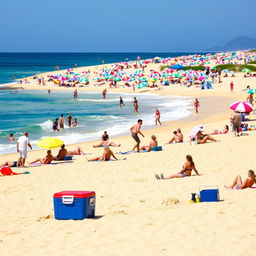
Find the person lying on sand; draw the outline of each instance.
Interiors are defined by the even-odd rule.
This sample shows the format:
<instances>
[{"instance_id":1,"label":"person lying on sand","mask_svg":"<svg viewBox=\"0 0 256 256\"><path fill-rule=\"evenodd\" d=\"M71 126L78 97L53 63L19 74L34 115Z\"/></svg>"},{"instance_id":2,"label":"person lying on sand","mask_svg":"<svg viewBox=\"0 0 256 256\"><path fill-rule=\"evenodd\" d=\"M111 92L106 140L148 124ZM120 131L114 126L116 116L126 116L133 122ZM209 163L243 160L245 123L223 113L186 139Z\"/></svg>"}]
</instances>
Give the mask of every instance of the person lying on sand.
<instances>
[{"instance_id":1,"label":"person lying on sand","mask_svg":"<svg viewBox=\"0 0 256 256\"><path fill-rule=\"evenodd\" d=\"M34 161L31 162L30 165L39 162L42 164L50 164L53 160L54 158L51 153L51 150L47 150L47 154L45 158L41 159L43 158L39 158Z\"/></svg>"},{"instance_id":2,"label":"person lying on sand","mask_svg":"<svg viewBox=\"0 0 256 256\"><path fill-rule=\"evenodd\" d=\"M211 133L208 134L210 135L225 134L227 134L229 130L229 126L227 125L225 125L223 130L220 129L220 130L217 129L215 130Z\"/></svg>"},{"instance_id":3,"label":"person lying on sand","mask_svg":"<svg viewBox=\"0 0 256 256\"><path fill-rule=\"evenodd\" d=\"M82 149L82 148L78 146L77 148L71 151L67 151L65 148L65 145L62 145L60 150L59 151L58 155L56 157L55 156L53 160L58 161L66 160L64 159L66 156L81 155L85 154Z\"/></svg>"},{"instance_id":4,"label":"person lying on sand","mask_svg":"<svg viewBox=\"0 0 256 256\"><path fill-rule=\"evenodd\" d=\"M184 165L183 166L183 170L178 173L165 178L162 173L161 175L160 173L160 177L158 174L155 174L156 179L165 179L182 178L191 176L192 170L198 175L200 175L197 170L193 161L193 159L191 155L187 155L186 157L186 161Z\"/></svg>"},{"instance_id":5,"label":"person lying on sand","mask_svg":"<svg viewBox=\"0 0 256 256\"><path fill-rule=\"evenodd\" d=\"M103 155L101 156L90 159L86 159L89 161L109 161L111 158L112 157L116 160L118 160L114 154L109 148L110 147L106 146L105 145Z\"/></svg>"},{"instance_id":6,"label":"person lying on sand","mask_svg":"<svg viewBox=\"0 0 256 256\"><path fill-rule=\"evenodd\" d=\"M0 168L4 166L9 167L19 167L18 162L19 161L6 161L6 162L0 165Z\"/></svg>"},{"instance_id":7,"label":"person lying on sand","mask_svg":"<svg viewBox=\"0 0 256 256\"><path fill-rule=\"evenodd\" d=\"M243 189L247 188L252 187L253 184L256 183L256 179L255 172L253 170L249 170L248 173L248 178L245 179L243 183L241 176L240 175L236 176L234 181L232 185L230 186L225 186L227 185L223 186L227 189Z\"/></svg>"},{"instance_id":8,"label":"person lying on sand","mask_svg":"<svg viewBox=\"0 0 256 256\"><path fill-rule=\"evenodd\" d=\"M174 131L173 134L173 136L169 142L165 144L170 144L174 142L177 143L183 142L183 137L182 133L181 132L179 133L178 131ZM180 136L182 135L182 137Z\"/></svg>"},{"instance_id":9,"label":"person lying on sand","mask_svg":"<svg viewBox=\"0 0 256 256\"><path fill-rule=\"evenodd\" d=\"M97 145L93 145L94 148L99 147L106 146L110 146L117 147L121 146L121 144L117 144L109 140L109 136L107 132L108 131L104 131L103 135L101 137L101 142Z\"/></svg>"},{"instance_id":10,"label":"person lying on sand","mask_svg":"<svg viewBox=\"0 0 256 256\"><path fill-rule=\"evenodd\" d=\"M145 145L140 148L140 150L144 150L151 151L152 149L152 147L158 147L158 143L157 139L155 135L152 135L151 137L151 141L150 139L149 145Z\"/></svg>"}]
</instances>

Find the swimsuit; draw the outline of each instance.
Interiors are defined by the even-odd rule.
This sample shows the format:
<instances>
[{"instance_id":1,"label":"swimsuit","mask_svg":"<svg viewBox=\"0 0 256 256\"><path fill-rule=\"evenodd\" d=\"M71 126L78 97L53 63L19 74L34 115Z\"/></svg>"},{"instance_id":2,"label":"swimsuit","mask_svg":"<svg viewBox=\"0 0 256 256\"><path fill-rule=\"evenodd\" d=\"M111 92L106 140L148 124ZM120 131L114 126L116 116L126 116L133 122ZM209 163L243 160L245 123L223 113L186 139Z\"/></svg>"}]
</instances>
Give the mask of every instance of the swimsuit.
<instances>
[{"instance_id":1,"label":"swimsuit","mask_svg":"<svg viewBox=\"0 0 256 256\"><path fill-rule=\"evenodd\" d=\"M139 143L140 143L140 140L137 134L136 133L132 133L131 135L136 142Z\"/></svg>"}]
</instances>

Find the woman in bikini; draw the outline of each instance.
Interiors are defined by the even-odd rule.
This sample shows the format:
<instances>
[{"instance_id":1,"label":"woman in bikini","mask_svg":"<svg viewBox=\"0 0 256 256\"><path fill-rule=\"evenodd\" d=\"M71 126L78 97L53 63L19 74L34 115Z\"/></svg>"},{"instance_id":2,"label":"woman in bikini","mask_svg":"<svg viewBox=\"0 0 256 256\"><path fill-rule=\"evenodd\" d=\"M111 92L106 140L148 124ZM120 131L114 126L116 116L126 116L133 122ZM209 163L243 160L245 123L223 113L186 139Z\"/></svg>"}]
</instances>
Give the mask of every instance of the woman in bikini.
<instances>
[{"instance_id":1,"label":"woman in bikini","mask_svg":"<svg viewBox=\"0 0 256 256\"><path fill-rule=\"evenodd\" d=\"M157 174L155 174L156 179L165 179L182 178L191 176L192 170L198 175L200 175L197 170L193 161L193 159L191 155L187 155L186 157L186 161L184 165L183 164L183 169L179 173L172 175L169 177L164 177L163 174L160 174L160 176Z\"/></svg>"},{"instance_id":2,"label":"woman in bikini","mask_svg":"<svg viewBox=\"0 0 256 256\"><path fill-rule=\"evenodd\" d=\"M161 127L162 124L160 120L161 114L158 108L156 108L155 117L155 123L156 127L157 127L158 122Z\"/></svg>"},{"instance_id":3,"label":"woman in bikini","mask_svg":"<svg viewBox=\"0 0 256 256\"><path fill-rule=\"evenodd\" d=\"M243 189L247 188L252 187L255 182L256 184L256 176L254 171L253 170L249 170L248 172L248 176L243 182L241 177L240 175L236 176L236 177L232 185L230 186L223 186L227 189Z\"/></svg>"},{"instance_id":4,"label":"woman in bikini","mask_svg":"<svg viewBox=\"0 0 256 256\"><path fill-rule=\"evenodd\" d=\"M116 160L118 160L114 154L109 148L110 147L106 146L105 145L103 155L101 156L90 159L86 159L89 161L109 161L111 158L112 157Z\"/></svg>"},{"instance_id":5,"label":"woman in bikini","mask_svg":"<svg viewBox=\"0 0 256 256\"><path fill-rule=\"evenodd\" d=\"M217 129L215 130L211 133L208 134L210 135L225 134L227 134L229 130L229 126L227 125L225 125L223 130L220 129L220 130Z\"/></svg>"}]
</instances>

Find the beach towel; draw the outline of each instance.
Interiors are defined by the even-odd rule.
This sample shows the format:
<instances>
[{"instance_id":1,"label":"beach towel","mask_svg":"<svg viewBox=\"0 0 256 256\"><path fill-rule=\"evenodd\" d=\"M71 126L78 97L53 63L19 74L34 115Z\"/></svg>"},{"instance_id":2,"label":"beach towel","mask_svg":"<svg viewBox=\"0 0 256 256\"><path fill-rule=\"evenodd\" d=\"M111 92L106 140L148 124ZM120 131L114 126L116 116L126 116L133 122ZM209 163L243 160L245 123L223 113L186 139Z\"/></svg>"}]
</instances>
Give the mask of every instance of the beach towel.
<instances>
[{"instance_id":1,"label":"beach towel","mask_svg":"<svg viewBox=\"0 0 256 256\"><path fill-rule=\"evenodd\" d=\"M32 166L37 166L46 165L50 165L65 164L69 164L74 162L72 161L59 161L61 162L56 162L48 164L36 163L29 165Z\"/></svg>"},{"instance_id":2,"label":"beach towel","mask_svg":"<svg viewBox=\"0 0 256 256\"><path fill-rule=\"evenodd\" d=\"M11 168L9 167L5 167L5 166L1 168L0 171L3 176L14 175L19 175L19 173L17 173L13 172Z\"/></svg>"}]
</instances>

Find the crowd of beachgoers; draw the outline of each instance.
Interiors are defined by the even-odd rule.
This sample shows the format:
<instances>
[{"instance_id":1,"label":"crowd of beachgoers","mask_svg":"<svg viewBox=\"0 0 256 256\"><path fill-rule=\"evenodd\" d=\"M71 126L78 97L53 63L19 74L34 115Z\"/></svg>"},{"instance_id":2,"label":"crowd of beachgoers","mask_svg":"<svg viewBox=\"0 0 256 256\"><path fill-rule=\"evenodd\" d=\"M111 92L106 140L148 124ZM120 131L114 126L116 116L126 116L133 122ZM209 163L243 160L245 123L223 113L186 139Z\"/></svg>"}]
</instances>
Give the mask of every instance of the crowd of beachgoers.
<instances>
[{"instance_id":1,"label":"crowd of beachgoers","mask_svg":"<svg viewBox=\"0 0 256 256\"><path fill-rule=\"evenodd\" d=\"M66 87L92 87L127 88L131 87L133 91L145 88L155 88L160 89L164 86L169 86L173 84L179 84L182 86L189 87L193 86L201 88L202 83L207 82L212 83L216 82L221 83L221 73L225 77L235 77L236 71L229 67L221 68L221 65L245 65L245 67L240 71L244 72L244 76L256 76L256 73L249 69L246 65L252 62L256 60L256 51L238 51L236 52L229 52L212 54L180 56L171 58L164 58L156 57L152 59L142 60L139 59L135 61L123 62L112 64L96 66L92 68L72 68L65 70L50 73L36 75L32 77L20 80L20 84L24 85L31 83L43 86Z\"/></svg>"}]
</instances>

